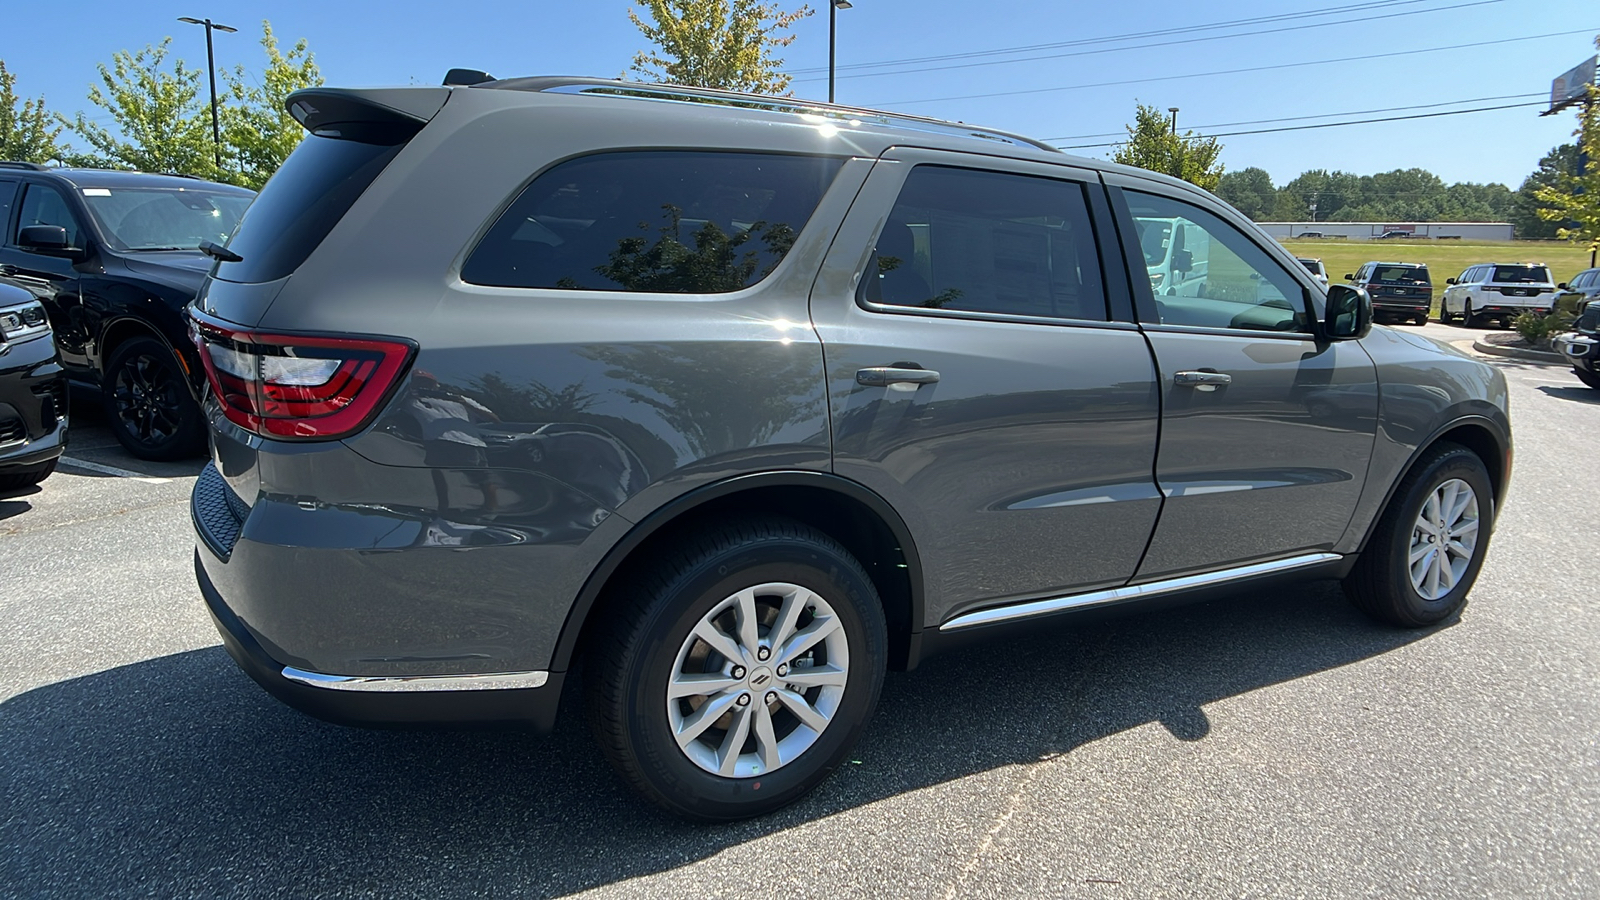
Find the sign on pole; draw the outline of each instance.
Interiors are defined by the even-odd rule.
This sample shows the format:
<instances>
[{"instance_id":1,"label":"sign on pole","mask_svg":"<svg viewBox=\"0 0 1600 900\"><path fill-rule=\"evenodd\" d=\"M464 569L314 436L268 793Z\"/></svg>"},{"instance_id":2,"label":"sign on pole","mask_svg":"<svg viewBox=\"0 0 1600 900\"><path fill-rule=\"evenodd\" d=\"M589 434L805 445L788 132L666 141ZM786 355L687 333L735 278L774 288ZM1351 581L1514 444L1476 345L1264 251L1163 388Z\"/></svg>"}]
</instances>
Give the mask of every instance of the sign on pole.
<instances>
[{"instance_id":1,"label":"sign on pole","mask_svg":"<svg viewBox=\"0 0 1600 900\"><path fill-rule=\"evenodd\" d=\"M1540 115L1549 115L1554 114L1586 99L1588 86L1595 84L1597 67L1597 57L1591 57L1555 79L1552 84L1549 110Z\"/></svg>"}]
</instances>

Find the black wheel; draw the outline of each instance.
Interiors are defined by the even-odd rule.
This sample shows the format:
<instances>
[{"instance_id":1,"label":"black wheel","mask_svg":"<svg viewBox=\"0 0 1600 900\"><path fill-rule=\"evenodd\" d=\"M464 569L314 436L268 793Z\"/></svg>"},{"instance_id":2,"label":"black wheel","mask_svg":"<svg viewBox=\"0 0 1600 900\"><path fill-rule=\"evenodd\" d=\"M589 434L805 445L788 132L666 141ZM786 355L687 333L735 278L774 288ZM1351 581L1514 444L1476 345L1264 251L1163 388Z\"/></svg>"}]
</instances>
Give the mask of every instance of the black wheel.
<instances>
[{"instance_id":1,"label":"black wheel","mask_svg":"<svg viewBox=\"0 0 1600 900\"><path fill-rule=\"evenodd\" d=\"M42 482L56 470L57 460L52 460L42 466L36 468L0 473L0 491L12 491L34 486Z\"/></svg>"},{"instance_id":2,"label":"black wheel","mask_svg":"<svg viewBox=\"0 0 1600 900\"><path fill-rule=\"evenodd\" d=\"M133 455L146 460L173 460L198 454L203 447L204 435L201 413L169 348L159 340L141 336L118 346L107 367L102 388L102 398L107 418L118 441Z\"/></svg>"},{"instance_id":3,"label":"black wheel","mask_svg":"<svg viewBox=\"0 0 1600 900\"><path fill-rule=\"evenodd\" d=\"M1423 627L1442 621L1460 610L1477 576L1486 553L1494 517L1492 488L1483 462L1471 449L1443 442L1430 449L1403 480L1343 587L1348 597L1359 608L1376 619L1402 627Z\"/></svg>"},{"instance_id":4,"label":"black wheel","mask_svg":"<svg viewBox=\"0 0 1600 900\"><path fill-rule=\"evenodd\" d=\"M1472 303L1470 298L1464 301L1462 318L1463 324L1467 327L1476 327L1479 323L1477 322L1472 310Z\"/></svg>"},{"instance_id":5,"label":"black wheel","mask_svg":"<svg viewBox=\"0 0 1600 900\"><path fill-rule=\"evenodd\" d=\"M1411 320L1414 325L1421 326L1426 326L1428 322L1428 316L1424 313L1413 316Z\"/></svg>"},{"instance_id":6,"label":"black wheel","mask_svg":"<svg viewBox=\"0 0 1600 900\"><path fill-rule=\"evenodd\" d=\"M1593 389L1600 390L1600 374L1590 371L1575 367L1574 372L1582 383Z\"/></svg>"},{"instance_id":7,"label":"black wheel","mask_svg":"<svg viewBox=\"0 0 1600 900\"><path fill-rule=\"evenodd\" d=\"M801 797L822 782L847 756L875 707L883 682L887 641L883 610L873 585L858 561L830 537L800 523L776 519L732 523L701 534L661 558L652 571L630 581L627 598L607 612L607 626L586 648L586 704L590 725L602 750L622 775L647 797L676 814L702 820L730 820L769 813Z\"/></svg>"},{"instance_id":8,"label":"black wheel","mask_svg":"<svg viewBox=\"0 0 1600 900\"><path fill-rule=\"evenodd\" d=\"M1448 325L1453 323L1454 318L1449 312L1445 302L1441 299L1438 321L1442 324Z\"/></svg>"}]
</instances>

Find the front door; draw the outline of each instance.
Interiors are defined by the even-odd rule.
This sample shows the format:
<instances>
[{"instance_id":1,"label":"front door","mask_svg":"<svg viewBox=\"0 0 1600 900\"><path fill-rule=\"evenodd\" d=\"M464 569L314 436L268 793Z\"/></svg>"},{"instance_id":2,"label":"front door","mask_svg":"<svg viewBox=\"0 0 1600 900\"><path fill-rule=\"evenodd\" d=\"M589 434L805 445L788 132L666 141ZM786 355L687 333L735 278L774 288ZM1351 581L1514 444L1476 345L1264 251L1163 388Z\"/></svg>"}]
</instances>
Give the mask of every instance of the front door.
<instances>
[{"instance_id":1,"label":"front door","mask_svg":"<svg viewBox=\"0 0 1600 900\"><path fill-rule=\"evenodd\" d=\"M78 274L72 260L25 250L17 246L16 239L21 228L31 225L58 225L66 228L69 246L82 248L87 238L66 200L53 186L26 182L15 204L20 209L10 222L4 246L0 248L0 278L30 292L40 299L47 310L63 364L73 369L84 370L88 364L86 350L89 334L80 300Z\"/></svg>"},{"instance_id":2,"label":"front door","mask_svg":"<svg viewBox=\"0 0 1600 900\"><path fill-rule=\"evenodd\" d=\"M966 155L895 149L878 162L841 229L811 295L811 315L825 350L836 472L880 493L906 518L924 565L926 627L975 607L1125 583L1136 568L1161 503L1152 478L1158 419L1155 374L1146 343L1131 321L1131 308L1120 258L1111 277L1095 236L1110 228L1109 207L1094 173L1059 166L998 161L979 170Z\"/></svg>"},{"instance_id":3,"label":"front door","mask_svg":"<svg viewBox=\"0 0 1600 900\"><path fill-rule=\"evenodd\" d=\"M1294 274L1293 260L1269 252L1219 206L1131 188L1140 182L1127 178L1128 189L1112 191L1117 209L1134 232L1193 228L1205 238L1189 237L1174 266L1183 271L1205 271L1203 279L1182 279L1183 288L1166 293L1159 284L1135 284L1139 315L1159 366L1164 414L1156 474L1166 504L1136 580L1142 582L1330 549L1344 533L1362 489L1374 440L1378 403L1374 364L1358 342L1331 342L1320 338L1311 282Z\"/></svg>"}]
</instances>

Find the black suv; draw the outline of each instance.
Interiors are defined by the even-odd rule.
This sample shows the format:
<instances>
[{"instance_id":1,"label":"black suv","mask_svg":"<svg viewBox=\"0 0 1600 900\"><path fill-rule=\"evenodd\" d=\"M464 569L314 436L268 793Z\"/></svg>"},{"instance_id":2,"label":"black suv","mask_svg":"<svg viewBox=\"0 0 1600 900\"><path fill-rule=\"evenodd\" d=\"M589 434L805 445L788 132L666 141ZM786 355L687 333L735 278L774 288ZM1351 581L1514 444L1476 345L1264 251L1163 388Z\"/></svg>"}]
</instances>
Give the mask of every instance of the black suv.
<instances>
[{"instance_id":1,"label":"black suv","mask_svg":"<svg viewBox=\"0 0 1600 900\"><path fill-rule=\"evenodd\" d=\"M1426 325L1431 309L1434 291L1427 265L1409 263L1373 261L1364 264L1357 273L1344 276L1349 283L1363 288L1370 295L1375 313L1381 316L1388 315L1418 325Z\"/></svg>"},{"instance_id":2,"label":"black suv","mask_svg":"<svg viewBox=\"0 0 1600 900\"><path fill-rule=\"evenodd\" d=\"M46 479L53 471L66 442L66 381L50 338L50 326L41 305L27 292L0 284L0 492L27 488Z\"/></svg>"},{"instance_id":3,"label":"black suv","mask_svg":"<svg viewBox=\"0 0 1600 900\"><path fill-rule=\"evenodd\" d=\"M0 162L0 281L26 290L43 302L54 330L61 361L72 380L100 389L113 433L128 451L144 459L173 459L201 451L205 432L193 391L204 379L181 312L199 288L212 262L198 249L204 241L224 242L255 195L249 190L185 177L87 169L51 169L31 163Z\"/></svg>"}]
</instances>

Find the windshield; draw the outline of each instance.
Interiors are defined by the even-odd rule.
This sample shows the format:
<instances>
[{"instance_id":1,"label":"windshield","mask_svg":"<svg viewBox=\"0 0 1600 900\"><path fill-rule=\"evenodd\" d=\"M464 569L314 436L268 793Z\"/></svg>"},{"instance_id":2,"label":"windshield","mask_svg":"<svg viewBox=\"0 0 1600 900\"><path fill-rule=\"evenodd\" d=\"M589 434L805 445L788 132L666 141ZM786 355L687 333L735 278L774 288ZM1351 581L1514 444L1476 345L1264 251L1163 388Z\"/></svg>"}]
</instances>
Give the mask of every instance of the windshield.
<instances>
[{"instance_id":1,"label":"windshield","mask_svg":"<svg viewBox=\"0 0 1600 900\"><path fill-rule=\"evenodd\" d=\"M224 244L254 195L184 188L83 188L84 200L100 228L116 249L126 251L197 249L204 240Z\"/></svg>"},{"instance_id":2,"label":"windshield","mask_svg":"<svg viewBox=\"0 0 1600 900\"><path fill-rule=\"evenodd\" d=\"M1373 282L1389 284L1432 284L1426 266L1378 266L1374 271L1370 280Z\"/></svg>"},{"instance_id":3,"label":"windshield","mask_svg":"<svg viewBox=\"0 0 1600 900\"><path fill-rule=\"evenodd\" d=\"M1531 283L1540 284L1550 282L1550 276L1547 268L1542 266L1518 265L1498 265L1494 267L1493 281L1499 283Z\"/></svg>"}]
</instances>

